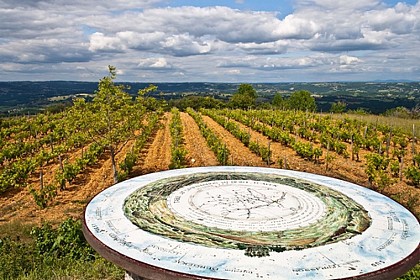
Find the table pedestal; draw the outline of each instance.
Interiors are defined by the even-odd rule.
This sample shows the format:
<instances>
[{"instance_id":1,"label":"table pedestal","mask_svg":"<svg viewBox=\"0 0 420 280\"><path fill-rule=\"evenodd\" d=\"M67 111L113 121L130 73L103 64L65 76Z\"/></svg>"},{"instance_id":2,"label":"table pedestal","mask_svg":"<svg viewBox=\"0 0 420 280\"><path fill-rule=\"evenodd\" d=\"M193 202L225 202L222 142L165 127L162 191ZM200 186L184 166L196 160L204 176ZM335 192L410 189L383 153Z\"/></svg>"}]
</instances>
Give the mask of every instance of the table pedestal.
<instances>
[{"instance_id":1,"label":"table pedestal","mask_svg":"<svg viewBox=\"0 0 420 280\"><path fill-rule=\"evenodd\" d=\"M144 278L130 272L126 271L125 275L124 280L149 280L146 278Z\"/></svg>"}]
</instances>

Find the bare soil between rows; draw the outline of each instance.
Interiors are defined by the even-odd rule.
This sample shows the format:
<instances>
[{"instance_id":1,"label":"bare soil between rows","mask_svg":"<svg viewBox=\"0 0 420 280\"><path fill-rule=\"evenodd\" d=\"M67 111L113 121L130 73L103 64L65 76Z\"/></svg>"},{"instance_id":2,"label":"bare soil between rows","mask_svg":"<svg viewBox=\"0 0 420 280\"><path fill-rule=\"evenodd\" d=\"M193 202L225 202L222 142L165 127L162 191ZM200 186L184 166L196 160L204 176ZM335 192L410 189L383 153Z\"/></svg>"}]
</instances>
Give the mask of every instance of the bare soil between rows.
<instances>
[{"instance_id":1,"label":"bare soil between rows","mask_svg":"<svg viewBox=\"0 0 420 280\"><path fill-rule=\"evenodd\" d=\"M41 209L37 206L33 197L30 193L30 188L38 188L39 182L38 173L32 176L27 187L17 190L10 191L0 196L0 225L9 223L40 224L46 221L56 224L69 217L80 218L86 205L95 195L113 184L112 169L109 153L105 153L95 166L90 167L78 176L76 180L63 191L58 191L58 195L47 208ZM295 151L278 143L271 141L260 133L241 125L242 129L249 129L252 141L256 141L261 144L269 144L272 151L272 160L269 165L259 157L252 152L226 130L209 117L203 116L205 122L225 143L231 154L229 160L230 165L284 168L329 176L349 181L363 186L368 187L368 181L364 171L365 164L336 156L328 170L325 168L325 164L305 160L297 156ZM172 118L171 113L166 113L162 119L160 127L140 153L139 160L130 177L169 169L171 158L171 140L169 124ZM208 146L192 117L185 113L181 113L185 148L188 152L187 157L189 167L218 165L217 159ZM420 197L420 190L403 181L392 185L384 193L389 196L400 196L402 202L409 196ZM121 145L116 156L117 162L121 162L126 154L135 143L131 140ZM55 162L46 167L44 171L45 180L52 180L53 174L59 163ZM71 159L79 156L82 151L78 150L67 156ZM414 212L418 215L420 207L418 203L414 208ZM284 166L278 166L280 161Z\"/></svg>"}]
</instances>

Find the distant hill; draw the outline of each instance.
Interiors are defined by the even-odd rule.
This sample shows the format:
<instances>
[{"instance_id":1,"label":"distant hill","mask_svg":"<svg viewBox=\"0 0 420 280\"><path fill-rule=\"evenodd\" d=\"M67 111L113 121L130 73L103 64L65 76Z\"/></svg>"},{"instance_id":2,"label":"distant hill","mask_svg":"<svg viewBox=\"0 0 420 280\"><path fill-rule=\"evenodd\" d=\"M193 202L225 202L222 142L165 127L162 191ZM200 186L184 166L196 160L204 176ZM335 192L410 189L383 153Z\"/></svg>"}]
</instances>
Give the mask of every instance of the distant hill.
<instances>
[{"instance_id":1,"label":"distant hill","mask_svg":"<svg viewBox=\"0 0 420 280\"><path fill-rule=\"evenodd\" d=\"M286 97L296 90L307 90L313 93L316 99L319 110L328 111L333 102L342 101L348 104L348 109L362 108L373 113L382 113L388 109L403 106L411 109L420 104L420 82L336 82L334 83L262 83L252 84L259 94L259 102L270 102L275 93L279 92ZM97 88L97 82L55 81L44 81L38 82L25 81L21 82L0 82L0 114L5 115L18 113L35 112L52 105L70 102L73 97L80 94L91 95ZM153 96L166 99L179 98L190 95L212 96L225 100L238 89L239 83L156 83L158 90ZM139 89L147 87L150 83L122 83L130 87L128 93L135 95Z\"/></svg>"}]
</instances>

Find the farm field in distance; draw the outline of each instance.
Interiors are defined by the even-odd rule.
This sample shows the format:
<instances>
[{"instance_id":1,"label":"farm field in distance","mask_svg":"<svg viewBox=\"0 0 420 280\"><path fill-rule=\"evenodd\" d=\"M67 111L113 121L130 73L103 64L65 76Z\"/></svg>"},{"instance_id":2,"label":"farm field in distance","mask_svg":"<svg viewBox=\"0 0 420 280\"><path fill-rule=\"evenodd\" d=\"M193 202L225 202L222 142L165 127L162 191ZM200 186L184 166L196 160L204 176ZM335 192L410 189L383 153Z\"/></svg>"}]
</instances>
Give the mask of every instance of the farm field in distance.
<instances>
[{"instance_id":1,"label":"farm field in distance","mask_svg":"<svg viewBox=\"0 0 420 280\"><path fill-rule=\"evenodd\" d=\"M279 93L286 97L295 91L306 90L312 92L317 102L319 111L327 112L330 108L331 103L339 101L347 103L348 109L354 110L362 108L375 114L383 113L388 109L403 106L410 109L420 102L420 83L416 82L354 82L296 83L262 83L252 84L258 93L260 102L270 102L275 94ZM18 114L25 114L39 112L48 107L69 104L75 96L91 98L99 83L91 82L59 81L44 81L42 82L0 82L0 116L6 116ZM160 99L168 100L197 95L214 97L221 100L227 100L238 89L239 83L156 83L158 91L150 95ZM150 85L146 83L122 83L129 86L128 93L135 95L138 90Z\"/></svg>"}]
</instances>

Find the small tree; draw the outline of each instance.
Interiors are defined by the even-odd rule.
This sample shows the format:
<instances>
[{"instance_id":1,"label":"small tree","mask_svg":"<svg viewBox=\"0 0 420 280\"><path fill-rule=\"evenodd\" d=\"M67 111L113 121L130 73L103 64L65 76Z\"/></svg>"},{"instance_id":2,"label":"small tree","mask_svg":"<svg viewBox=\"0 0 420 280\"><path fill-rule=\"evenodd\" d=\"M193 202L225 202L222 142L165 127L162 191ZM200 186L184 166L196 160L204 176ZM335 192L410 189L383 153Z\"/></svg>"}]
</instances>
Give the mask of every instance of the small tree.
<instances>
[{"instance_id":1,"label":"small tree","mask_svg":"<svg viewBox=\"0 0 420 280\"><path fill-rule=\"evenodd\" d=\"M125 90L127 89L122 85L117 85L113 82L116 77L116 68L113 66L108 66L109 74L100 80L94 97L91 103L87 103L82 100L76 100L72 109L75 117L79 117L76 121L80 128L84 130L94 142L99 143L104 146L109 150L112 164L114 183L118 183L118 174L115 156L117 152L117 147L121 142L134 136L135 127L139 125L138 120L140 115L144 114L145 108L143 105L143 95L152 90L157 89L154 85L140 91L136 102L133 102L132 98Z\"/></svg>"},{"instance_id":2,"label":"small tree","mask_svg":"<svg viewBox=\"0 0 420 280\"><path fill-rule=\"evenodd\" d=\"M255 89L249 84L241 84L239 87L237 92L231 97L230 101L230 105L234 108L239 108L246 109L252 107L254 107L256 102L257 97L257 93Z\"/></svg>"},{"instance_id":3,"label":"small tree","mask_svg":"<svg viewBox=\"0 0 420 280\"><path fill-rule=\"evenodd\" d=\"M312 97L310 92L309 91L301 90L302 91L297 91L293 93L292 93L287 102L290 109L305 111L315 111L316 109L316 103L314 97Z\"/></svg>"},{"instance_id":4,"label":"small tree","mask_svg":"<svg viewBox=\"0 0 420 280\"><path fill-rule=\"evenodd\" d=\"M284 108L285 104L285 101L280 93L276 93L272 101L272 105L277 108Z\"/></svg>"},{"instance_id":5,"label":"small tree","mask_svg":"<svg viewBox=\"0 0 420 280\"><path fill-rule=\"evenodd\" d=\"M346 111L347 104L345 102L339 101L337 102L335 102L331 104L330 112L335 113L342 113Z\"/></svg>"}]
</instances>

